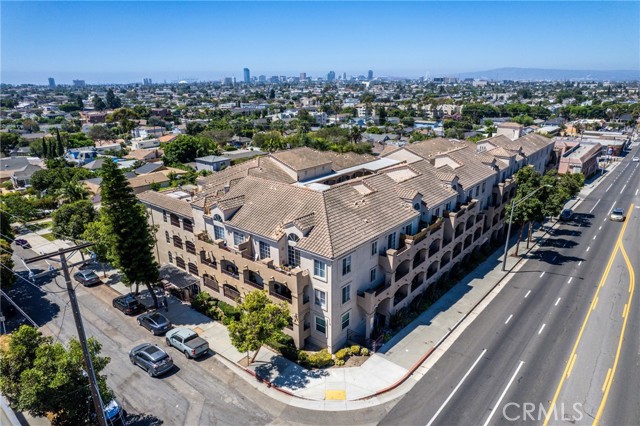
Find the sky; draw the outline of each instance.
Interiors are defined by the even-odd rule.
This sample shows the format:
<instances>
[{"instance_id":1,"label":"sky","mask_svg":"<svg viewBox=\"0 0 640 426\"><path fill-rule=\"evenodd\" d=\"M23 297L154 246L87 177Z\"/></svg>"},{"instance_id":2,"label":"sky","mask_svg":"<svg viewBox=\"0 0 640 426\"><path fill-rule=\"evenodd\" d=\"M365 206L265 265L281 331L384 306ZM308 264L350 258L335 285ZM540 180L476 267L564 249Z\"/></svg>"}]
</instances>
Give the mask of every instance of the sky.
<instances>
[{"instance_id":1,"label":"sky","mask_svg":"<svg viewBox=\"0 0 640 426\"><path fill-rule=\"evenodd\" d=\"M157 82L183 79L216 80L229 76L241 80L243 67L248 67L254 75L323 76L332 69L338 74L365 75L370 68L376 76L414 77L508 67L601 70L640 70L640 2L539 2L515 1L483 2L434 1L398 2L267 2L226 1L172 2L167 1L111 2L13 1L1 0L0 5L0 80L4 83L29 83L46 84L47 77L54 77L58 83L70 83L72 79L83 79L90 83L117 83L140 82L147 76Z\"/></svg>"}]
</instances>

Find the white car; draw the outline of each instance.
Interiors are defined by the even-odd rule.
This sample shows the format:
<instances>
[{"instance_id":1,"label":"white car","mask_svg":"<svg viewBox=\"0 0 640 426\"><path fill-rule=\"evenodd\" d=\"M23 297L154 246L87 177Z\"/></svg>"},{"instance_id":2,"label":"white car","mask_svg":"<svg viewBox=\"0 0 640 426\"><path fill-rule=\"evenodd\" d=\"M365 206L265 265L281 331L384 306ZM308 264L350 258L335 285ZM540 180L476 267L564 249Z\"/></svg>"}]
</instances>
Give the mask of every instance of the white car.
<instances>
[{"instance_id":1,"label":"white car","mask_svg":"<svg viewBox=\"0 0 640 426\"><path fill-rule=\"evenodd\" d=\"M639 162L640 160L640 158L638 157L633 157L632 160L634 162Z\"/></svg>"}]
</instances>

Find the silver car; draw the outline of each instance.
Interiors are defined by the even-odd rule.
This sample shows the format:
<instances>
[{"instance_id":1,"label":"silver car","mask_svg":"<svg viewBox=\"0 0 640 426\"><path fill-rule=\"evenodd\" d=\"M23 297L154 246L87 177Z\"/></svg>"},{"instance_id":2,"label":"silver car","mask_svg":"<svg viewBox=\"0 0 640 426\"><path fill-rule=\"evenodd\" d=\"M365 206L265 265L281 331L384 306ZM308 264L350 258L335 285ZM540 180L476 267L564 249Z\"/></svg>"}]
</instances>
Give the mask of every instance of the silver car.
<instances>
[{"instance_id":1,"label":"silver car","mask_svg":"<svg viewBox=\"0 0 640 426\"><path fill-rule=\"evenodd\" d=\"M609 218L611 221L621 221L621 222L625 220L624 211L622 208L616 208L612 210L612 211Z\"/></svg>"},{"instance_id":2,"label":"silver car","mask_svg":"<svg viewBox=\"0 0 640 426\"><path fill-rule=\"evenodd\" d=\"M133 348L129 354L130 360L132 364L140 366L142 369L146 370L150 377L154 377L158 376L168 371L173 368L173 362L171 357L163 350L157 346L149 343L144 343Z\"/></svg>"},{"instance_id":3,"label":"silver car","mask_svg":"<svg viewBox=\"0 0 640 426\"><path fill-rule=\"evenodd\" d=\"M160 335L166 332L171 329L172 325L170 321L163 315L158 312L149 312L141 315L137 317L137 323L150 331L155 335Z\"/></svg>"}]
</instances>

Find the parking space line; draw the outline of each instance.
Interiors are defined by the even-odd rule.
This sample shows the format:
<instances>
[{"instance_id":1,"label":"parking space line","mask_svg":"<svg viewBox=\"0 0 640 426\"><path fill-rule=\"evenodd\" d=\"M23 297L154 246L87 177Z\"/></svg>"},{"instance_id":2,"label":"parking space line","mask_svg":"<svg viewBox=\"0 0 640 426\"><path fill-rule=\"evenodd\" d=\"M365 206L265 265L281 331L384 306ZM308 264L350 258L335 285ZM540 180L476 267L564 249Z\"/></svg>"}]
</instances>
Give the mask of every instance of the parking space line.
<instances>
[{"instance_id":1,"label":"parking space line","mask_svg":"<svg viewBox=\"0 0 640 426\"><path fill-rule=\"evenodd\" d=\"M505 325L509 323L508 322L512 319L513 315L512 313L507 319L505 322Z\"/></svg>"},{"instance_id":2,"label":"parking space line","mask_svg":"<svg viewBox=\"0 0 640 426\"><path fill-rule=\"evenodd\" d=\"M555 303L554 306L557 306L561 299L560 296Z\"/></svg>"},{"instance_id":3,"label":"parking space line","mask_svg":"<svg viewBox=\"0 0 640 426\"><path fill-rule=\"evenodd\" d=\"M529 290L524 297L525 298L527 298L531 292L531 290Z\"/></svg>"}]
</instances>

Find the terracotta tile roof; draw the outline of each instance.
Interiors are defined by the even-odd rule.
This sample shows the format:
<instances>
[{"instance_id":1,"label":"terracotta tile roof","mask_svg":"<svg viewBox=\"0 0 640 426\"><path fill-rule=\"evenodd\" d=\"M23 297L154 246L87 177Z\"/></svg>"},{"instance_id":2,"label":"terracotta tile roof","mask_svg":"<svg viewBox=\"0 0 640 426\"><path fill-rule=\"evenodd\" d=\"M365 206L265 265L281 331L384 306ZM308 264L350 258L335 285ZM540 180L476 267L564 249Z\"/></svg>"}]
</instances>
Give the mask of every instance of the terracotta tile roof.
<instances>
[{"instance_id":1,"label":"terracotta tile roof","mask_svg":"<svg viewBox=\"0 0 640 426\"><path fill-rule=\"evenodd\" d=\"M307 147L302 147L289 150L280 151L272 154L270 156L293 170L298 171L307 169L331 163L331 160L322 155L317 151Z\"/></svg>"},{"instance_id":2,"label":"terracotta tile roof","mask_svg":"<svg viewBox=\"0 0 640 426\"><path fill-rule=\"evenodd\" d=\"M156 172L134 177L128 180L133 189L135 188L151 184L152 183L164 183L169 182L169 178L162 172Z\"/></svg>"},{"instance_id":3,"label":"terracotta tile roof","mask_svg":"<svg viewBox=\"0 0 640 426\"><path fill-rule=\"evenodd\" d=\"M191 206L188 201L177 199L155 191L147 191L137 194L138 199L143 203L168 211L187 218L192 218L193 213L192 212Z\"/></svg>"},{"instance_id":4,"label":"terracotta tile roof","mask_svg":"<svg viewBox=\"0 0 640 426\"><path fill-rule=\"evenodd\" d=\"M427 159L435 157L436 155L458 149L461 149L470 146L468 142L462 141L455 139L436 138L405 145L404 148L413 153L423 158Z\"/></svg>"}]
</instances>

